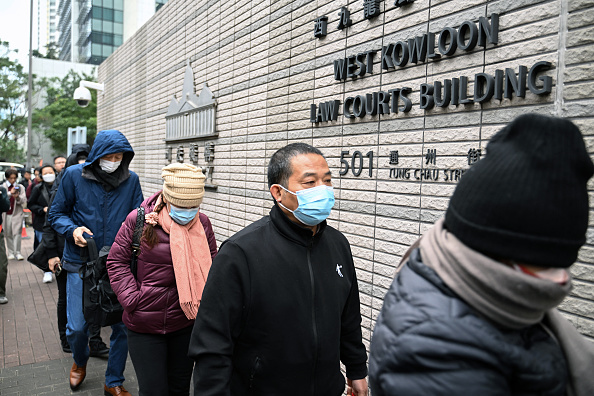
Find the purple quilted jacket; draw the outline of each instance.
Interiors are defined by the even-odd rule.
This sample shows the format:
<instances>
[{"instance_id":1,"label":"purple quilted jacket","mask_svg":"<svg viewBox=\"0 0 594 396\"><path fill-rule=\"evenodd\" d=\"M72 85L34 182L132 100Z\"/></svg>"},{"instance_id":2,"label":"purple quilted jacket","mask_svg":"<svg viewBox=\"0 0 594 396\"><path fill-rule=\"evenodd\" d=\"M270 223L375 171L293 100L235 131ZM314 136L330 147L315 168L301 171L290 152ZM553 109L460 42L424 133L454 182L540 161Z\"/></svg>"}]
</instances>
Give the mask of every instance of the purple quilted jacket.
<instances>
[{"instance_id":1,"label":"purple quilted jacket","mask_svg":"<svg viewBox=\"0 0 594 396\"><path fill-rule=\"evenodd\" d=\"M194 320L188 320L180 307L169 242L169 235L159 226L155 227L159 242L151 250L145 243L141 243L141 253L138 259L137 280L132 274L130 268L132 238L136 222L137 211L135 210L129 214L119 230L108 256L107 267L111 285L124 309L123 321L129 330L141 333L167 334L194 324ZM204 228L210 249L210 253L213 260L217 253L216 241L210 221L205 214L200 213L199 218ZM147 214L153 210L159 193L156 193L141 204Z\"/></svg>"}]
</instances>

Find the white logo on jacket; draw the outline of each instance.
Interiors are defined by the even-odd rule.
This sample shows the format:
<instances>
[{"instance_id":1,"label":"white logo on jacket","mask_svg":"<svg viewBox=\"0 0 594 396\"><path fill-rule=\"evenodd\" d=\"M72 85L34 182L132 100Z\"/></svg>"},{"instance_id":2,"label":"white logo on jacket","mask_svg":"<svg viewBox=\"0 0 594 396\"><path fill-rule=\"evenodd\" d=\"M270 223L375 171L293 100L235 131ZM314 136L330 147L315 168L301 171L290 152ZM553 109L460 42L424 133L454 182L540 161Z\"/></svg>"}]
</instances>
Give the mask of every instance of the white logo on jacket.
<instances>
[{"instance_id":1,"label":"white logo on jacket","mask_svg":"<svg viewBox=\"0 0 594 396\"><path fill-rule=\"evenodd\" d=\"M344 266L340 265L339 267L338 263L336 266L336 270L339 276L342 277L343 277L343 275L340 269Z\"/></svg>"}]
</instances>

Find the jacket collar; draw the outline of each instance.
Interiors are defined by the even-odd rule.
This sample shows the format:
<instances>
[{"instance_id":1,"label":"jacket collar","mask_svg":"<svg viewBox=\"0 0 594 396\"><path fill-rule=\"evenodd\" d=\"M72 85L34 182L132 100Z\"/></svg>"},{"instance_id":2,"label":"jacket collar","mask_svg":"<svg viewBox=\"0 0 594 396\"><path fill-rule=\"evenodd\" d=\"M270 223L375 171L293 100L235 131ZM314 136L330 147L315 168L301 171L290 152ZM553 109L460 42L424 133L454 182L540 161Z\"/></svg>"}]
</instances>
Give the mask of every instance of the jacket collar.
<instances>
[{"instance_id":1,"label":"jacket collar","mask_svg":"<svg viewBox=\"0 0 594 396\"><path fill-rule=\"evenodd\" d=\"M290 241L303 246L309 246L314 243L317 243L321 237L327 225L326 220L319 224L316 234L314 236L311 230L295 223L289 219L276 203L275 203L270 212L270 217L274 226L280 234Z\"/></svg>"}]
</instances>

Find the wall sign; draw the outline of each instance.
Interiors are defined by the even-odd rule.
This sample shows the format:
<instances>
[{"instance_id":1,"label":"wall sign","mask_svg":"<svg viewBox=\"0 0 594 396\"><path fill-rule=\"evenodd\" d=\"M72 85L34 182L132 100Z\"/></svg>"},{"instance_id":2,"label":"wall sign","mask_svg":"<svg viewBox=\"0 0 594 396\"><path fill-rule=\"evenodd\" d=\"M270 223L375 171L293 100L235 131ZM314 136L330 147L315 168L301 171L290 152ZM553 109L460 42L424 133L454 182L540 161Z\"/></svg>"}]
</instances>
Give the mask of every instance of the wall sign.
<instances>
[{"instance_id":1,"label":"wall sign","mask_svg":"<svg viewBox=\"0 0 594 396\"><path fill-rule=\"evenodd\" d=\"M188 59L185 72L181 99L177 100L174 94L166 115L166 159L170 162L174 161L172 151L175 147L175 160L180 163L188 161L194 165L200 166L207 179L205 188L216 190L217 186L213 183L215 142L211 141L205 142L203 145L197 142L217 137L215 114L217 103L213 93L205 83L199 95L195 94L193 73ZM204 163L201 165L200 156L201 148L204 148Z\"/></svg>"},{"instance_id":2,"label":"wall sign","mask_svg":"<svg viewBox=\"0 0 594 396\"><path fill-rule=\"evenodd\" d=\"M195 95L194 80L193 73L188 59L185 72L182 95L178 101L173 94L166 116L166 142L171 142L183 140L211 138L217 136L216 130L215 111L217 103L212 92L205 83L199 95Z\"/></svg>"},{"instance_id":3,"label":"wall sign","mask_svg":"<svg viewBox=\"0 0 594 396\"><path fill-rule=\"evenodd\" d=\"M490 18L480 17L477 23L465 20L458 28L446 27L439 32L433 32L388 44L377 50L371 50L333 61L334 79L338 81L361 78L368 74L373 74L373 59L380 54L382 70L396 72L410 63L417 64L431 60L436 61L452 55L459 49L469 53L478 46L484 48L489 44L498 45L499 17L498 13L492 13ZM527 90L536 95L546 95L552 92L552 77L541 74L552 67L551 62L539 61L529 67L520 64L517 69L507 68L503 70L498 69L491 73L475 73L474 78L474 88L469 92L469 78L465 76L458 76L431 83L423 83L418 87L419 107L424 110L429 110L435 107L444 107L487 102L494 98L500 100L515 97L524 98ZM389 89L347 97L342 104L340 100L333 100L310 105L310 122L315 123L337 121L341 104L343 116L350 119L381 114L385 115L409 112L412 108L412 87L402 86ZM341 20L338 29L346 27L342 20L347 7L343 7L339 16ZM376 11L372 2L365 1L366 9Z\"/></svg>"},{"instance_id":4,"label":"wall sign","mask_svg":"<svg viewBox=\"0 0 594 396\"><path fill-rule=\"evenodd\" d=\"M446 169L430 168L390 167L388 178L404 180L443 181L457 182L468 169ZM349 150L342 150L340 157L341 167L339 173L342 177L350 172L356 177L360 177L364 169L368 170L368 176L373 178L373 161L374 155L373 151L368 151L364 156L361 151L356 151L351 155ZM467 154L468 165L472 165L479 161L481 157L481 149L470 148ZM425 165L437 165L437 149L428 149L424 157ZM400 165L400 160L398 150L391 150L389 156L389 165Z\"/></svg>"}]
</instances>

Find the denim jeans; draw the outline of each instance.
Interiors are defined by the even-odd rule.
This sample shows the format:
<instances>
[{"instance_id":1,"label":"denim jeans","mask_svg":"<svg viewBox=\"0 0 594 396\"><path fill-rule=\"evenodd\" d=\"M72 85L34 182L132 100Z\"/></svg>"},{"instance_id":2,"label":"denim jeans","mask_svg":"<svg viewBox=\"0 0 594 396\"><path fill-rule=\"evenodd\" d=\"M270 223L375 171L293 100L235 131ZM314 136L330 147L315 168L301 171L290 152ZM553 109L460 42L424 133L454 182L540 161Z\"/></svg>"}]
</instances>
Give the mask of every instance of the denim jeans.
<instances>
[{"instance_id":1,"label":"denim jeans","mask_svg":"<svg viewBox=\"0 0 594 396\"><path fill-rule=\"evenodd\" d=\"M72 350L73 359L78 366L82 366L86 365L89 358L90 351L88 345L89 341L88 326L84 318L82 304L83 283L78 273L74 272L68 272L66 288L67 292L67 324L66 333L69 344ZM105 377L105 382L108 387L121 386L125 380L123 375L128 354L127 336L127 332L124 324L121 322L111 326L112 332L110 339L110 349Z\"/></svg>"}]
</instances>

